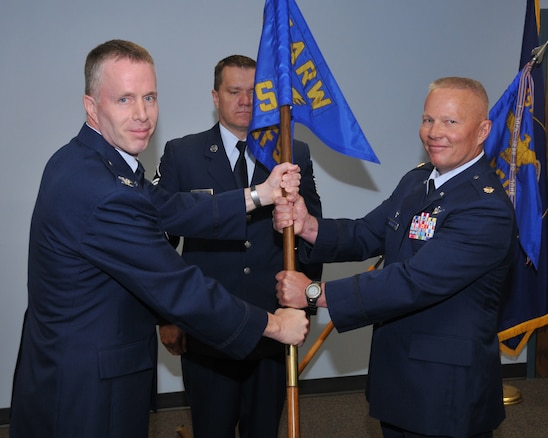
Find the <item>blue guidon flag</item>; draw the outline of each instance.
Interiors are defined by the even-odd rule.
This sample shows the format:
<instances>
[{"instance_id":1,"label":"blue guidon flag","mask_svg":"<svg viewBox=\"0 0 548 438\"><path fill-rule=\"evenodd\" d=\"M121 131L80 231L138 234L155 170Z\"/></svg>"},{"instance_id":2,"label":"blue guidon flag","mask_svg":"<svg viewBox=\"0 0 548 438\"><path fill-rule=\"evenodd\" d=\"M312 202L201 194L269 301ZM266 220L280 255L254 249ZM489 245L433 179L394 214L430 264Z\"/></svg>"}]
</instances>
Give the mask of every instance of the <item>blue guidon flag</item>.
<instances>
[{"instance_id":1,"label":"blue guidon flag","mask_svg":"<svg viewBox=\"0 0 548 438\"><path fill-rule=\"evenodd\" d=\"M516 357L527 343L534 330L548 324L548 218L546 158L545 103L543 72L538 55L540 20L539 0L527 0L520 64L520 70L512 82L490 111L489 116L493 124L491 132L484 145L485 151L515 207L519 231L520 247L507 279L504 284L499 320L498 334L502 353Z\"/></svg>"},{"instance_id":2,"label":"blue guidon flag","mask_svg":"<svg viewBox=\"0 0 548 438\"><path fill-rule=\"evenodd\" d=\"M489 158L510 198L514 205L520 234L520 242L523 250L537 269L540 250L540 236L542 220L542 209L539 191L540 165L535 152L535 139L533 131L533 106L534 102L533 91L534 87L531 75L531 70L535 62L530 60L516 76L511 84L491 110L489 116L493 124L491 132L484 145L485 152Z\"/></svg>"},{"instance_id":3,"label":"blue guidon flag","mask_svg":"<svg viewBox=\"0 0 548 438\"><path fill-rule=\"evenodd\" d=\"M264 11L264 22L257 59L253 105L253 113L248 136L248 145L257 159L270 169L280 162L279 126L280 122L279 110L281 106L287 105L291 107L291 129L294 121L305 125L323 142L333 149L343 154L369 161L380 163L362 131L324 59L303 17L294 0L266 0Z\"/></svg>"}]
</instances>

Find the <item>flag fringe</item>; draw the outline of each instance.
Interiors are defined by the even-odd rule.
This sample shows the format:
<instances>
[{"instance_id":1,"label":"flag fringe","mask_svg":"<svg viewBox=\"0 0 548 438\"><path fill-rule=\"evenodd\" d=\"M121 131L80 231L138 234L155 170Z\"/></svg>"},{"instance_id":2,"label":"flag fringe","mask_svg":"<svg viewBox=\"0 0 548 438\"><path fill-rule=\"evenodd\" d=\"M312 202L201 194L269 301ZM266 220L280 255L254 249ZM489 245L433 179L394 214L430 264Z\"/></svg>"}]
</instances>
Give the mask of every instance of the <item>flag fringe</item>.
<instances>
[{"instance_id":1,"label":"flag fringe","mask_svg":"<svg viewBox=\"0 0 548 438\"><path fill-rule=\"evenodd\" d=\"M498 333L501 353L514 358L518 356L526 345L533 332L538 328L548 325L548 313L547 315L529 320L504 330ZM521 334L525 334L517 346L513 349L504 344L502 342L511 339Z\"/></svg>"}]
</instances>

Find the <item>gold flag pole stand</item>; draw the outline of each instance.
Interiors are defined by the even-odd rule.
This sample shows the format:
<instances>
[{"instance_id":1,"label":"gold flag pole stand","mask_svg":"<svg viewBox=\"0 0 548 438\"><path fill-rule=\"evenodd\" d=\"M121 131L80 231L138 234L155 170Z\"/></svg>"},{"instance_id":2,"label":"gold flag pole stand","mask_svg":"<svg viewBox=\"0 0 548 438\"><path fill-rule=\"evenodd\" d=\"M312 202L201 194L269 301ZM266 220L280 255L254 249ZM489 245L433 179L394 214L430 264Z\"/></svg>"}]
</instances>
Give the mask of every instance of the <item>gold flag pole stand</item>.
<instances>
[{"instance_id":1,"label":"gold flag pole stand","mask_svg":"<svg viewBox=\"0 0 548 438\"><path fill-rule=\"evenodd\" d=\"M523 400L521 393L517 388L511 385L503 384L503 399L504 405L512 405L521 403Z\"/></svg>"}]
</instances>

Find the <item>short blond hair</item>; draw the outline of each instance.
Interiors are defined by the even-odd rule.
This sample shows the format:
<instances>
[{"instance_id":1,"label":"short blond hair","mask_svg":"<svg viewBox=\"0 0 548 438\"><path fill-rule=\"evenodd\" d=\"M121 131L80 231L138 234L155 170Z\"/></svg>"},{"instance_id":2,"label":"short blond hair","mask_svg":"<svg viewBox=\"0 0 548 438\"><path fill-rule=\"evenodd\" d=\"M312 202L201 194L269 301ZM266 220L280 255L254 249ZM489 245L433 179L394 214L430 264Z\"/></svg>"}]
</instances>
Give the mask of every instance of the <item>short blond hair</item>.
<instances>
[{"instance_id":1,"label":"short blond hair","mask_svg":"<svg viewBox=\"0 0 548 438\"><path fill-rule=\"evenodd\" d=\"M429 92L440 88L461 89L470 91L479 98L482 104L486 119L488 117L489 105L489 100L488 95L483 85L478 81L470 78L462 77L445 77L434 80L429 86Z\"/></svg>"},{"instance_id":2,"label":"short blond hair","mask_svg":"<svg viewBox=\"0 0 548 438\"><path fill-rule=\"evenodd\" d=\"M128 59L134 62L142 62L154 65L153 59L147 50L137 44L130 41L116 39L105 42L99 45L90 51L86 59L85 66L85 95L91 95L96 92L101 79L102 67L106 61L113 59L117 60L122 59Z\"/></svg>"}]
</instances>

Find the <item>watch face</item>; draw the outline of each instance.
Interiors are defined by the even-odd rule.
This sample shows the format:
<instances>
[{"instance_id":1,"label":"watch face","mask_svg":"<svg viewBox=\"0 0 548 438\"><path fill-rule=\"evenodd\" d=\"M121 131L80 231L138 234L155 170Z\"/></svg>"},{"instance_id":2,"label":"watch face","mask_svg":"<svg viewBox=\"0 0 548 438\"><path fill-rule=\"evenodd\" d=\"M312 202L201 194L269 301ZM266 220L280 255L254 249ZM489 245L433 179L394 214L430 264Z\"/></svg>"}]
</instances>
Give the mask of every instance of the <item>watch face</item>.
<instances>
[{"instance_id":1,"label":"watch face","mask_svg":"<svg viewBox=\"0 0 548 438\"><path fill-rule=\"evenodd\" d=\"M306 294L308 298L318 298L321 294L321 287L319 284L315 283L311 283L306 289Z\"/></svg>"}]
</instances>

